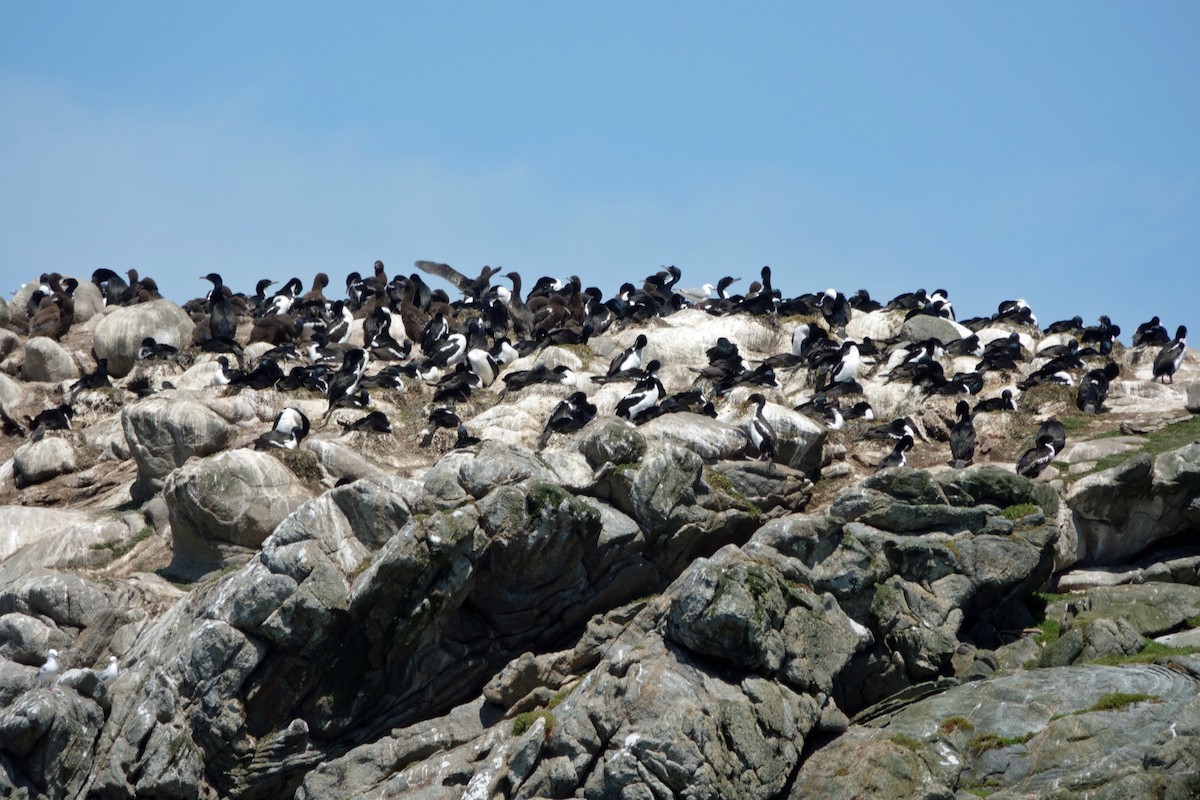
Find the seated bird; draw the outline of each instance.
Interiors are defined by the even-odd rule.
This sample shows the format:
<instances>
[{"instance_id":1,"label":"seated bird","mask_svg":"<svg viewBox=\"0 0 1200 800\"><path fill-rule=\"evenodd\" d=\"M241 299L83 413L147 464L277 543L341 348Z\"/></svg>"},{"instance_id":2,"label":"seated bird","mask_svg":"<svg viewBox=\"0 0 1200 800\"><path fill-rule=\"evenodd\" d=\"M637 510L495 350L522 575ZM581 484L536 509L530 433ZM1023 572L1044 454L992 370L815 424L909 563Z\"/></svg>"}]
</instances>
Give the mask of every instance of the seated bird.
<instances>
[{"instance_id":1,"label":"seated bird","mask_svg":"<svg viewBox=\"0 0 1200 800\"><path fill-rule=\"evenodd\" d=\"M960 468L972 464L976 443L976 432L973 424L971 408L965 400L959 400L956 407L956 413L960 419L952 428L950 434L950 444L952 456L951 467Z\"/></svg>"}]
</instances>

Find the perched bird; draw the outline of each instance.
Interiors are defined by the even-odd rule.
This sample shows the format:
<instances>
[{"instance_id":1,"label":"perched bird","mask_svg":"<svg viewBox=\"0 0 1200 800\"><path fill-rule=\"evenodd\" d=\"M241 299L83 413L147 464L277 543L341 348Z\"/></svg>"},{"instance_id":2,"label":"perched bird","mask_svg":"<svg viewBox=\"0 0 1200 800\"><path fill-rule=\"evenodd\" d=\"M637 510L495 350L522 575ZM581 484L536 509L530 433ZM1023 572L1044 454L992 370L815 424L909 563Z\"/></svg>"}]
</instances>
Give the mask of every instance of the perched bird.
<instances>
[{"instance_id":1,"label":"perched bird","mask_svg":"<svg viewBox=\"0 0 1200 800\"><path fill-rule=\"evenodd\" d=\"M974 413L981 413L1003 411L1017 411L1017 405L1012 391L1008 389L1004 389L999 398L989 398L979 401L974 408Z\"/></svg>"},{"instance_id":2,"label":"perched bird","mask_svg":"<svg viewBox=\"0 0 1200 800\"><path fill-rule=\"evenodd\" d=\"M776 454L776 435L773 427L764 415L766 400L765 396L760 393L753 393L746 400L756 408L748 424L748 431L750 440L759 460L768 461L773 461Z\"/></svg>"},{"instance_id":3,"label":"perched bird","mask_svg":"<svg viewBox=\"0 0 1200 800\"><path fill-rule=\"evenodd\" d=\"M843 343L840 352L840 358L829 371L826 387L839 383L856 382L861 364L860 352L857 345L853 340L848 340Z\"/></svg>"},{"instance_id":4,"label":"perched bird","mask_svg":"<svg viewBox=\"0 0 1200 800\"><path fill-rule=\"evenodd\" d=\"M39 669L36 676L36 681L40 684L52 683L57 677L59 672L58 651L55 649L49 649L46 661Z\"/></svg>"},{"instance_id":5,"label":"perched bird","mask_svg":"<svg viewBox=\"0 0 1200 800\"><path fill-rule=\"evenodd\" d=\"M293 450L297 448L301 437L302 429L298 426L294 426L286 431L273 428L257 437L252 445L258 450L284 449Z\"/></svg>"},{"instance_id":6,"label":"perched bird","mask_svg":"<svg viewBox=\"0 0 1200 800\"><path fill-rule=\"evenodd\" d=\"M381 411L376 410L350 423L342 422L343 434L353 431L391 434L392 430L390 422L385 414Z\"/></svg>"},{"instance_id":7,"label":"perched bird","mask_svg":"<svg viewBox=\"0 0 1200 800\"><path fill-rule=\"evenodd\" d=\"M560 365L552 369L540 364L529 370L519 370L503 375L502 380L506 387L504 391L517 391L538 383L561 383L565 384L573 382L574 374L567 365Z\"/></svg>"},{"instance_id":8,"label":"perched bird","mask_svg":"<svg viewBox=\"0 0 1200 800\"><path fill-rule=\"evenodd\" d=\"M959 420L952 428L950 434L950 444L952 456L952 467L961 468L972 464L976 442L976 432L973 424L971 408L964 399L957 402L956 410Z\"/></svg>"},{"instance_id":9,"label":"perched bird","mask_svg":"<svg viewBox=\"0 0 1200 800\"><path fill-rule=\"evenodd\" d=\"M72 428L71 420L76 412L70 405L64 403L54 408L43 410L34 417L26 417L27 426L33 441L39 441L47 430L68 430Z\"/></svg>"},{"instance_id":10,"label":"perched bird","mask_svg":"<svg viewBox=\"0 0 1200 800\"><path fill-rule=\"evenodd\" d=\"M1042 423L1038 428L1037 436L1047 435L1051 437L1051 445L1054 447L1056 455L1062 453L1066 445L1066 432L1065 427L1059 420L1051 418Z\"/></svg>"},{"instance_id":11,"label":"perched bird","mask_svg":"<svg viewBox=\"0 0 1200 800\"><path fill-rule=\"evenodd\" d=\"M618 404L616 408L616 415L636 422L640 416L656 406L659 400L665 396L665 391L657 376L658 369L662 366L658 360L653 360L646 366L647 376L638 382L631 391Z\"/></svg>"},{"instance_id":12,"label":"perched bird","mask_svg":"<svg viewBox=\"0 0 1200 800\"><path fill-rule=\"evenodd\" d=\"M906 418L897 418L888 423L872 427L862 435L867 439L886 439L899 440L906 436L912 438L916 436L916 432L911 422Z\"/></svg>"},{"instance_id":13,"label":"perched bird","mask_svg":"<svg viewBox=\"0 0 1200 800\"><path fill-rule=\"evenodd\" d=\"M369 354L363 348L355 348L346 352L343 358L342 366L330 382L327 394L328 404L328 409L325 416L327 421L333 411L344 398L351 397L358 391L360 383L369 361Z\"/></svg>"},{"instance_id":14,"label":"perched bird","mask_svg":"<svg viewBox=\"0 0 1200 800\"><path fill-rule=\"evenodd\" d=\"M897 441L892 451L880 461L876 468L876 472L895 467L902 467L906 466L906 459L905 452L912 449L914 444L914 440L912 436L906 434Z\"/></svg>"},{"instance_id":15,"label":"perched bird","mask_svg":"<svg viewBox=\"0 0 1200 800\"><path fill-rule=\"evenodd\" d=\"M643 334L639 334L632 345L628 347L612 359L605 377L611 377L620 373L641 368L643 357L642 353L648 342L647 337Z\"/></svg>"},{"instance_id":16,"label":"perched bird","mask_svg":"<svg viewBox=\"0 0 1200 800\"><path fill-rule=\"evenodd\" d=\"M300 410L294 407L286 407L279 412L274 419L272 428L257 438L254 443L255 449L295 449L298 445L308 434L310 430L310 421Z\"/></svg>"},{"instance_id":17,"label":"perched bird","mask_svg":"<svg viewBox=\"0 0 1200 800\"><path fill-rule=\"evenodd\" d=\"M171 359L177 357L179 353L178 348L166 343L159 343L152 337L145 337L142 342L137 355L138 361L143 361L163 359Z\"/></svg>"},{"instance_id":18,"label":"perched bird","mask_svg":"<svg viewBox=\"0 0 1200 800\"><path fill-rule=\"evenodd\" d=\"M1039 434L1035 446L1023 453L1016 465L1016 474L1029 478L1035 478L1052 460L1056 452L1053 442L1053 434Z\"/></svg>"},{"instance_id":19,"label":"perched bird","mask_svg":"<svg viewBox=\"0 0 1200 800\"><path fill-rule=\"evenodd\" d=\"M116 656L110 656L107 665L97 676L104 683L110 683L116 679L119 671L118 666L118 660Z\"/></svg>"},{"instance_id":20,"label":"perched bird","mask_svg":"<svg viewBox=\"0 0 1200 800\"><path fill-rule=\"evenodd\" d=\"M817 304L823 316L832 329L843 331L849 321L851 313L851 306L845 295L830 287L821 296Z\"/></svg>"},{"instance_id":21,"label":"perched bird","mask_svg":"<svg viewBox=\"0 0 1200 800\"><path fill-rule=\"evenodd\" d=\"M421 432L420 447L428 447L436 430L443 428L457 428L462 425L461 420L452 409L445 407L435 407L430 412L427 425Z\"/></svg>"},{"instance_id":22,"label":"perched bird","mask_svg":"<svg viewBox=\"0 0 1200 800\"><path fill-rule=\"evenodd\" d=\"M1110 382L1120 375L1120 367L1115 362L1109 361L1104 368L1091 370L1081 378L1077 389L1076 400L1077 408L1087 414L1098 414L1108 396Z\"/></svg>"},{"instance_id":23,"label":"perched bird","mask_svg":"<svg viewBox=\"0 0 1200 800\"><path fill-rule=\"evenodd\" d=\"M1160 322L1159 316L1155 315L1148 321L1138 326L1132 338L1132 346L1154 345L1161 346L1169 343L1170 339L1165 328Z\"/></svg>"},{"instance_id":24,"label":"perched bird","mask_svg":"<svg viewBox=\"0 0 1200 800\"><path fill-rule=\"evenodd\" d=\"M1173 384L1173 376L1180 366L1182 362L1186 348L1186 342L1187 330L1185 325L1177 328L1175 339L1163 347L1156 356L1153 365L1153 379L1166 383L1168 378Z\"/></svg>"},{"instance_id":25,"label":"perched bird","mask_svg":"<svg viewBox=\"0 0 1200 800\"><path fill-rule=\"evenodd\" d=\"M579 430L594 418L597 412L597 407L589 401L585 393L581 391L577 391L558 403L552 411L544 429L539 438L539 446L544 446L553 433L565 433Z\"/></svg>"},{"instance_id":26,"label":"perched bird","mask_svg":"<svg viewBox=\"0 0 1200 800\"><path fill-rule=\"evenodd\" d=\"M113 386L108 374L108 363L106 358L97 358L95 371L85 375L71 385L69 389L69 395L73 401L79 392L86 389L95 389Z\"/></svg>"}]
</instances>

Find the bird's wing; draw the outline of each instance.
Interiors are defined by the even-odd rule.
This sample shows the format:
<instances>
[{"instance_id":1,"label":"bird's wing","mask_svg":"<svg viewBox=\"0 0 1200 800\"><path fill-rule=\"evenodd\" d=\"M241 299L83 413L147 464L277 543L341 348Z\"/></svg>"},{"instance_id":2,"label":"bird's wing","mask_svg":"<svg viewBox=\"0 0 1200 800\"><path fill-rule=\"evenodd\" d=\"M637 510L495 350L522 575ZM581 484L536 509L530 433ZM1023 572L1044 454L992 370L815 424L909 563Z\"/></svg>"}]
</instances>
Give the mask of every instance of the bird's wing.
<instances>
[{"instance_id":1,"label":"bird's wing","mask_svg":"<svg viewBox=\"0 0 1200 800\"><path fill-rule=\"evenodd\" d=\"M444 279L451 283L457 288L462 290L471 280L449 265L444 263L420 260L416 260L414 264L416 268L428 274L435 275Z\"/></svg>"}]
</instances>

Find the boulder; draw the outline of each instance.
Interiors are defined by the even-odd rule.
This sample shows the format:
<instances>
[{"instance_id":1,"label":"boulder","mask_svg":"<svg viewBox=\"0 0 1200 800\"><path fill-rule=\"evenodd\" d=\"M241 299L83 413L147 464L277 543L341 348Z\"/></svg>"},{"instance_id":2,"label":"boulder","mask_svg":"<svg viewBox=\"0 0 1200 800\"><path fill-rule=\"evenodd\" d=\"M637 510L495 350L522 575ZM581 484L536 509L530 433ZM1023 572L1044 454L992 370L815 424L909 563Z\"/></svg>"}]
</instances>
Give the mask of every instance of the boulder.
<instances>
[{"instance_id":1,"label":"boulder","mask_svg":"<svg viewBox=\"0 0 1200 800\"><path fill-rule=\"evenodd\" d=\"M1194 414L1200 414L1200 382L1192 381L1186 384L1186 398L1185 407L1188 412Z\"/></svg>"},{"instance_id":2,"label":"boulder","mask_svg":"<svg viewBox=\"0 0 1200 800\"><path fill-rule=\"evenodd\" d=\"M748 445L748 440L742 427L701 415L689 413L673 413L659 416L636 429L648 442L672 444L690 450L705 460L737 459L744 453Z\"/></svg>"},{"instance_id":3,"label":"boulder","mask_svg":"<svg viewBox=\"0 0 1200 800\"><path fill-rule=\"evenodd\" d=\"M122 425L132 455L138 467L138 478L131 490L134 499L140 502L148 499L161 489L166 476L193 456L207 456L222 450L230 437L230 428L221 417L198 400L152 397L123 407L121 415Z\"/></svg>"},{"instance_id":4,"label":"boulder","mask_svg":"<svg viewBox=\"0 0 1200 800\"><path fill-rule=\"evenodd\" d=\"M17 350L21 346L22 337L10 330L0 327L0 362L6 359Z\"/></svg>"},{"instance_id":5,"label":"boulder","mask_svg":"<svg viewBox=\"0 0 1200 800\"><path fill-rule=\"evenodd\" d=\"M173 538L173 558L171 570L175 574L193 576L234 563L239 563L258 547L285 516L308 499L308 494L294 474L278 460L269 454L247 449L237 449L189 462L169 476L164 488Z\"/></svg>"},{"instance_id":6,"label":"boulder","mask_svg":"<svg viewBox=\"0 0 1200 800\"><path fill-rule=\"evenodd\" d=\"M194 324L188 314L176 304L168 300L162 299L117 309L107 314L95 327L93 338L93 348L98 358L107 358L110 375L123 378L133 367L143 339L150 337L162 344L168 344L181 349L190 343Z\"/></svg>"},{"instance_id":7,"label":"boulder","mask_svg":"<svg viewBox=\"0 0 1200 800\"><path fill-rule=\"evenodd\" d=\"M97 553L97 546L107 542L119 541L131 536L128 526L111 515L59 508L28 507L8 505L0 507L0 586L7 578L40 566L53 567L88 561L90 556ZM25 554L29 558L22 558L17 554Z\"/></svg>"},{"instance_id":8,"label":"boulder","mask_svg":"<svg viewBox=\"0 0 1200 800\"><path fill-rule=\"evenodd\" d=\"M900 334L902 339L914 342L921 342L931 338L936 338L944 344L948 344L967 338L972 335L972 331L952 320L927 314L919 314L907 320L903 323Z\"/></svg>"},{"instance_id":9,"label":"boulder","mask_svg":"<svg viewBox=\"0 0 1200 800\"><path fill-rule=\"evenodd\" d=\"M1032 670L963 685L906 704L850 731L806 760L791 787L790 798L831 798L865 794L875 798L962 797L982 792L1003 796L1187 797L1200 789L1194 766L1200 747L1200 702L1196 698L1197 682L1193 676L1154 665L1130 665L1126 667L1087 666Z\"/></svg>"},{"instance_id":10,"label":"boulder","mask_svg":"<svg viewBox=\"0 0 1200 800\"><path fill-rule=\"evenodd\" d=\"M24 359L22 366L22 378L27 381L38 382L57 382L78 379L79 370L70 354L57 342L47 337L39 337L30 338L26 343Z\"/></svg>"},{"instance_id":11,"label":"boulder","mask_svg":"<svg viewBox=\"0 0 1200 800\"><path fill-rule=\"evenodd\" d=\"M67 649L72 639L30 615L17 612L10 612L0 615L0 656L21 663L32 666L40 666L44 661L49 648Z\"/></svg>"},{"instance_id":12,"label":"boulder","mask_svg":"<svg viewBox=\"0 0 1200 800\"><path fill-rule=\"evenodd\" d=\"M1193 524L1192 504L1200 493L1200 444L1193 444L1158 456L1136 455L1116 467L1079 479L1067 495L1066 501L1073 514L1084 562L1093 565L1117 565L1155 542L1190 528Z\"/></svg>"},{"instance_id":13,"label":"boulder","mask_svg":"<svg viewBox=\"0 0 1200 800\"><path fill-rule=\"evenodd\" d=\"M892 341L898 338L905 322L904 317L906 313L902 310L894 310L881 309L866 313L854 313L846 327L846 333L847 337L860 341L868 337L877 342L883 342Z\"/></svg>"},{"instance_id":14,"label":"boulder","mask_svg":"<svg viewBox=\"0 0 1200 800\"><path fill-rule=\"evenodd\" d=\"M646 438L637 428L615 419L601 419L590 424L583 432L578 448L592 467L597 469L609 463L619 465L636 463L644 456L646 449Z\"/></svg>"},{"instance_id":15,"label":"boulder","mask_svg":"<svg viewBox=\"0 0 1200 800\"><path fill-rule=\"evenodd\" d=\"M1145 437L1137 436L1119 436L1100 439L1069 443L1059 459L1068 464L1095 462L1108 456L1124 453L1130 453L1140 450L1148 441Z\"/></svg>"},{"instance_id":16,"label":"boulder","mask_svg":"<svg viewBox=\"0 0 1200 800\"><path fill-rule=\"evenodd\" d=\"M76 467L75 450L70 441L63 437L49 436L38 441L22 445L13 453L13 468L14 480L18 488L40 483L62 474L74 471Z\"/></svg>"},{"instance_id":17,"label":"boulder","mask_svg":"<svg viewBox=\"0 0 1200 800\"><path fill-rule=\"evenodd\" d=\"M101 621L112 612L112 603L100 584L77 575L40 570L27 572L6 583L0 591L0 614L15 613L48 619L60 628L85 628Z\"/></svg>"}]
</instances>

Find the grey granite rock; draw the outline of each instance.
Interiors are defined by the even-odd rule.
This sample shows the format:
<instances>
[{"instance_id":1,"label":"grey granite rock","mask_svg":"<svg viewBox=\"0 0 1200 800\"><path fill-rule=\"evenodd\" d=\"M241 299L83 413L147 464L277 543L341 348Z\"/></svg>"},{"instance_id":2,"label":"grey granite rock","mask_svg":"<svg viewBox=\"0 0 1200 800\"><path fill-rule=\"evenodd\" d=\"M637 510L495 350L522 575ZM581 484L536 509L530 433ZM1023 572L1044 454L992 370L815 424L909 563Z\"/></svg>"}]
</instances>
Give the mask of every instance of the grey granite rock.
<instances>
[{"instance_id":1,"label":"grey granite rock","mask_svg":"<svg viewBox=\"0 0 1200 800\"><path fill-rule=\"evenodd\" d=\"M138 479L131 491L135 500L146 500L161 489L168 474L194 456L208 456L223 449L230 436L229 426L205 404L195 400L152 397L123 407L121 416L122 424L131 454L138 467Z\"/></svg>"},{"instance_id":2,"label":"grey granite rock","mask_svg":"<svg viewBox=\"0 0 1200 800\"><path fill-rule=\"evenodd\" d=\"M243 561L253 553L284 517L309 498L309 494L295 475L273 455L246 449L237 449L189 462L168 476L163 493L167 503L173 539L171 573L193 578L206 572Z\"/></svg>"},{"instance_id":3,"label":"grey granite rock","mask_svg":"<svg viewBox=\"0 0 1200 800\"><path fill-rule=\"evenodd\" d=\"M95 327L93 337L93 348L97 357L108 359L108 367L111 375L120 378L128 374L134 366L142 341L149 336L159 343L181 348L190 343L194 323L184 310L169 300L161 299L153 301L116 309L106 314Z\"/></svg>"},{"instance_id":4,"label":"grey granite rock","mask_svg":"<svg viewBox=\"0 0 1200 800\"><path fill-rule=\"evenodd\" d=\"M55 436L49 436L39 441L23 445L14 452L13 459L14 480L19 488L43 482L62 474L74 471L76 467L75 449L68 439Z\"/></svg>"},{"instance_id":5,"label":"grey granite rock","mask_svg":"<svg viewBox=\"0 0 1200 800\"><path fill-rule=\"evenodd\" d=\"M80 373L74 360L62 345L52 339L45 337L33 337L26 342L21 374L24 380L35 382L57 382L77 379Z\"/></svg>"}]
</instances>

